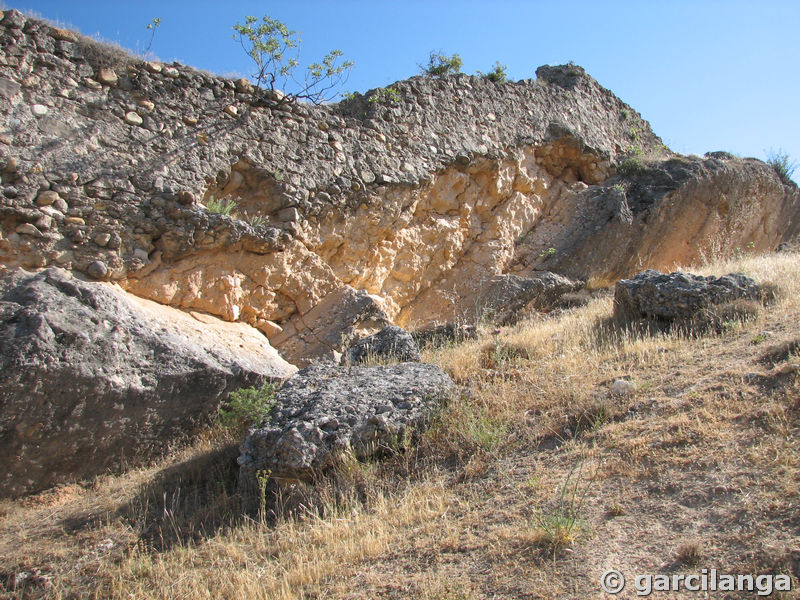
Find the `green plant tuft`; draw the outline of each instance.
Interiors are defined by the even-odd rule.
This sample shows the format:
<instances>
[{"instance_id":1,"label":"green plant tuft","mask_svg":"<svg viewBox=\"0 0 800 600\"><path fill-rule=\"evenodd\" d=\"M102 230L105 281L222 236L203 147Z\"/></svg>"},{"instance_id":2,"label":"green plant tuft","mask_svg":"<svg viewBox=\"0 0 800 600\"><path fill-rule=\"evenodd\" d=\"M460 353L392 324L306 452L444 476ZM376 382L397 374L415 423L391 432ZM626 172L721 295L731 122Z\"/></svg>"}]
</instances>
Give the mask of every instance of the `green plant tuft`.
<instances>
[{"instance_id":1,"label":"green plant tuft","mask_svg":"<svg viewBox=\"0 0 800 600\"><path fill-rule=\"evenodd\" d=\"M508 425L495 418L490 417L484 410L477 410L471 414L464 424L464 432L468 440L484 451L491 452L495 450L505 442L508 437Z\"/></svg>"},{"instance_id":2,"label":"green plant tuft","mask_svg":"<svg viewBox=\"0 0 800 600\"><path fill-rule=\"evenodd\" d=\"M275 404L274 397L279 385L271 382L258 387L243 388L231 393L225 406L219 408L215 424L223 429L238 432L254 423L261 421L269 412Z\"/></svg>"},{"instance_id":3,"label":"green plant tuft","mask_svg":"<svg viewBox=\"0 0 800 600\"><path fill-rule=\"evenodd\" d=\"M576 540L581 531L587 527L581 515L584 502L590 486L582 481L584 461L582 456L568 473L559 493L558 503L554 510L550 512L537 511L534 517L536 524L542 533L542 539L552 550L554 556L562 548L566 547Z\"/></svg>"},{"instance_id":4,"label":"green plant tuft","mask_svg":"<svg viewBox=\"0 0 800 600\"><path fill-rule=\"evenodd\" d=\"M369 103L392 104L399 102L402 97L399 91L391 86L386 88L379 88L375 90L368 100Z\"/></svg>"},{"instance_id":5,"label":"green plant tuft","mask_svg":"<svg viewBox=\"0 0 800 600\"><path fill-rule=\"evenodd\" d=\"M219 214L230 216L236 207L236 202L232 200L219 200L212 196L208 200L206 207L210 213Z\"/></svg>"},{"instance_id":6,"label":"green plant tuft","mask_svg":"<svg viewBox=\"0 0 800 600\"><path fill-rule=\"evenodd\" d=\"M255 215L249 216L246 220L250 225L254 227L258 227L266 225L268 221L266 217L262 215Z\"/></svg>"},{"instance_id":7,"label":"green plant tuft","mask_svg":"<svg viewBox=\"0 0 800 600\"><path fill-rule=\"evenodd\" d=\"M635 156L627 157L618 167L617 170L618 174L627 177L638 175L645 172L647 169L646 167L639 158Z\"/></svg>"},{"instance_id":8,"label":"green plant tuft","mask_svg":"<svg viewBox=\"0 0 800 600\"><path fill-rule=\"evenodd\" d=\"M429 60L427 66L420 65L421 74L434 77L442 77L450 75L455 75L460 73L463 62L461 58L457 53L450 56L445 55L440 51L438 52L432 51L429 56Z\"/></svg>"},{"instance_id":9,"label":"green plant tuft","mask_svg":"<svg viewBox=\"0 0 800 600\"><path fill-rule=\"evenodd\" d=\"M478 70L478 74L482 77L496 83L506 83L507 79L507 65L504 65L497 61L493 69L485 74Z\"/></svg>"}]
</instances>

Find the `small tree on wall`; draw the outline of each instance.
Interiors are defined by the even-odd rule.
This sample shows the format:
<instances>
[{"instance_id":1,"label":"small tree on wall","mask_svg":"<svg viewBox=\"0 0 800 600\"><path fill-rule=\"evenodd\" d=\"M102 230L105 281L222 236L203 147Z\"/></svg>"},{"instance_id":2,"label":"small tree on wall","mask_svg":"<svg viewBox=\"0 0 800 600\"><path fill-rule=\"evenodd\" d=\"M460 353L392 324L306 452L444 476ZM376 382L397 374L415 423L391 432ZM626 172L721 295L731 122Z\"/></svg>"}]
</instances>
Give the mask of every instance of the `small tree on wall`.
<instances>
[{"instance_id":1,"label":"small tree on wall","mask_svg":"<svg viewBox=\"0 0 800 600\"><path fill-rule=\"evenodd\" d=\"M299 78L296 73L299 63L300 38L297 32L289 29L284 23L265 15L260 20L254 16L246 16L244 24L238 23L233 26L235 33L234 38L238 40L243 49L256 65L256 70L252 75L253 82L260 88L275 91L280 90L285 94L280 102L291 102L302 99L318 104L331 100L337 95L337 89L345 82L354 63L348 60L342 60L343 53L337 49L329 51L321 61L310 64Z\"/></svg>"}]
</instances>

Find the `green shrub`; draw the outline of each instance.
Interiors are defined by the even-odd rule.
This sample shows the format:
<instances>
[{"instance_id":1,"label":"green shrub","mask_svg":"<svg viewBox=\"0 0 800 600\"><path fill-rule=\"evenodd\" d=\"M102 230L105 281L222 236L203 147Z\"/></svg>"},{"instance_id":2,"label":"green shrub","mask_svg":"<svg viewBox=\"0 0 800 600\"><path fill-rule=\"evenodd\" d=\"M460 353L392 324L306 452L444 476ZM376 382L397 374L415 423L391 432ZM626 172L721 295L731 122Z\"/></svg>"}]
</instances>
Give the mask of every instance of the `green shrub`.
<instances>
[{"instance_id":1,"label":"green shrub","mask_svg":"<svg viewBox=\"0 0 800 600\"><path fill-rule=\"evenodd\" d=\"M507 79L507 65L504 65L497 61L493 69L487 73L478 72L479 75L484 78L496 83L506 83Z\"/></svg>"},{"instance_id":2,"label":"green shrub","mask_svg":"<svg viewBox=\"0 0 800 600\"><path fill-rule=\"evenodd\" d=\"M618 166L617 171L620 175L627 177L634 176L642 173L648 170L638 157L633 156L627 158Z\"/></svg>"},{"instance_id":3,"label":"green shrub","mask_svg":"<svg viewBox=\"0 0 800 600\"><path fill-rule=\"evenodd\" d=\"M215 422L219 427L229 430L238 432L249 426L262 420L269 412L275 404L274 397L279 385L271 382L258 387L243 388L231 393L225 406L219 408Z\"/></svg>"},{"instance_id":4,"label":"green shrub","mask_svg":"<svg viewBox=\"0 0 800 600\"><path fill-rule=\"evenodd\" d=\"M391 86L386 88L377 88L369 98L368 102L370 103L393 104L399 102L402 97L399 91Z\"/></svg>"},{"instance_id":5,"label":"green shrub","mask_svg":"<svg viewBox=\"0 0 800 600\"><path fill-rule=\"evenodd\" d=\"M785 183L791 183L792 179L791 178L797 166L795 162L790 160L789 154L781 150L775 151L771 150L768 154L766 162L773 168L781 180Z\"/></svg>"},{"instance_id":6,"label":"green shrub","mask_svg":"<svg viewBox=\"0 0 800 600\"><path fill-rule=\"evenodd\" d=\"M211 196L208 201L206 207L210 213L219 214L230 216L233 211L236 207L235 201L231 200L218 200Z\"/></svg>"},{"instance_id":7,"label":"green shrub","mask_svg":"<svg viewBox=\"0 0 800 600\"><path fill-rule=\"evenodd\" d=\"M438 77L443 77L449 75L455 75L460 73L463 62L461 58L458 54L454 54L449 57L440 52L431 51L427 66L419 65L423 75Z\"/></svg>"}]
</instances>

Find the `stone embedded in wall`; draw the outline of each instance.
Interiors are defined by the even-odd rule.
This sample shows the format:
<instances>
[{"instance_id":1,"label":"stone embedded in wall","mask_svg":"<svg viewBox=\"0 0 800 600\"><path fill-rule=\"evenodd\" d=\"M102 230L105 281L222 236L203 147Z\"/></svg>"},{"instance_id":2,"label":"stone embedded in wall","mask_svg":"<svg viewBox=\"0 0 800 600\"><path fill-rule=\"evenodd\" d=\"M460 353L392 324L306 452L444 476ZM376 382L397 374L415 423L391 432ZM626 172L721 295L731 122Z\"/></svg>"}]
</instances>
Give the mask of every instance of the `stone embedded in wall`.
<instances>
[{"instance_id":1,"label":"stone embedded in wall","mask_svg":"<svg viewBox=\"0 0 800 600\"><path fill-rule=\"evenodd\" d=\"M112 68L106 67L101 67L98 71L97 78L100 83L110 86L115 86L118 82L118 77L116 72Z\"/></svg>"}]
</instances>

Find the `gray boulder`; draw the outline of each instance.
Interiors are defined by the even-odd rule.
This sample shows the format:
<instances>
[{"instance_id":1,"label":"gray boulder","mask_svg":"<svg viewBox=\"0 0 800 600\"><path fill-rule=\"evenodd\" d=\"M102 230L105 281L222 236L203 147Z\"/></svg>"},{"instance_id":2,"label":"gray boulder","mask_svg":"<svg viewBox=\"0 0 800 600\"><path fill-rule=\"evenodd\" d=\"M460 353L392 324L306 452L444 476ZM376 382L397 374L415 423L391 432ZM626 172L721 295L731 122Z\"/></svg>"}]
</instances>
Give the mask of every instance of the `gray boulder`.
<instances>
[{"instance_id":1,"label":"gray boulder","mask_svg":"<svg viewBox=\"0 0 800 600\"><path fill-rule=\"evenodd\" d=\"M666 274L653 270L647 270L630 279L618 281L615 287L614 306L614 317L619 321L626 322L643 320L658 323L689 323L704 309L741 299L762 300L762 288L753 280L741 274L734 273L719 277L707 277L681 272Z\"/></svg>"},{"instance_id":2,"label":"gray boulder","mask_svg":"<svg viewBox=\"0 0 800 600\"><path fill-rule=\"evenodd\" d=\"M554 273L543 271L524 277L513 275L499 275L493 278L481 298L480 303L483 311L499 324L512 324L529 313L550 308L566 293L577 291L583 287L583 283Z\"/></svg>"},{"instance_id":3,"label":"gray boulder","mask_svg":"<svg viewBox=\"0 0 800 600\"><path fill-rule=\"evenodd\" d=\"M342 364L360 365L372 358L379 359L394 359L401 362L417 362L421 360L419 349L411 334L398 326L391 325L384 328L377 333L362 339L353 344L342 358Z\"/></svg>"},{"instance_id":4,"label":"gray boulder","mask_svg":"<svg viewBox=\"0 0 800 600\"><path fill-rule=\"evenodd\" d=\"M177 441L188 438L214 414L229 392L237 388L288 377L297 370L283 360L259 332L245 325L224 322L207 315L192 315L129 295L113 285L80 281L62 270L50 269L34 274L21 271L0 279L0 496L17 496L65 482L88 478L117 467L153 457Z\"/></svg>"},{"instance_id":5,"label":"gray boulder","mask_svg":"<svg viewBox=\"0 0 800 600\"><path fill-rule=\"evenodd\" d=\"M358 458L373 456L405 437L411 439L425 428L438 404L454 387L453 380L435 365L416 363L402 363L397 365L366 367L344 367L328 364L312 366L302 370L288 381L276 396L276 405L267 419L258 426L250 429L240 447L241 482L244 489L251 489L258 471L270 471L271 477L281 480L307 480L334 464L342 453L351 452Z\"/></svg>"}]
</instances>

